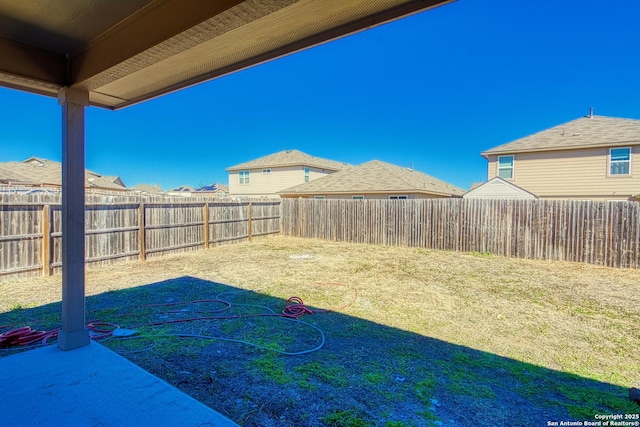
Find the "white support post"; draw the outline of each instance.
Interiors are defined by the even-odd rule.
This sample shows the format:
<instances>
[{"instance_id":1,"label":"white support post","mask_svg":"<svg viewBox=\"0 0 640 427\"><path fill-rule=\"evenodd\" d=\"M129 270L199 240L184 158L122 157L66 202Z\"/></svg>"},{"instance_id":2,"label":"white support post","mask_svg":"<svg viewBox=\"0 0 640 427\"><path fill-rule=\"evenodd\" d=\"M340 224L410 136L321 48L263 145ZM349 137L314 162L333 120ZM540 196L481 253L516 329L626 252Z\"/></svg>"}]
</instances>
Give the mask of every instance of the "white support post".
<instances>
[{"instance_id":1,"label":"white support post","mask_svg":"<svg viewBox=\"0 0 640 427\"><path fill-rule=\"evenodd\" d=\"M89 345L89 334L85 327L85 125L85 108L88 104L88 92L66 87L59 90L58 99L62 112L62 325L58 337L58 347L65 351Z\"/></svg>"}]
</instances>

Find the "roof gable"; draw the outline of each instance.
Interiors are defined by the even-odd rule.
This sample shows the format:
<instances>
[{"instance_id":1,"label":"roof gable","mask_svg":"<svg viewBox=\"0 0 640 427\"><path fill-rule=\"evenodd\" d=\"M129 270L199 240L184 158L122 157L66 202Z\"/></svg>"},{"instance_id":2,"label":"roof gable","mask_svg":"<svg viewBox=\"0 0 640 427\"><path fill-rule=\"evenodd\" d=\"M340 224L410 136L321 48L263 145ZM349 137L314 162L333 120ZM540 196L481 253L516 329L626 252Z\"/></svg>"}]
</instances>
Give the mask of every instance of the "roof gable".
<instances>
[{"instance_id":1,"label":"roof gable","mask_svg":"<svg viewBox=\"0 0 640 427\"><path fill-rule=\"evenodd\" d=\"M462 195L465 190L421 172L384 162L374 160L369 162L302 184L280 191L279 194L299 194L360 193L416 193L446 195Z\"/></svg>"},{"instance_id":2,"label":"roof gable","mask_svg":"<svg viewBox=\"0 0 640 427\"><path fill-rule=\"evenodd\" d=\"M474 187L465 193L463 197L466 198L517 199L537 199L538 197L534 194L506 180L499 177L495 177Z\"/></svg>"},{"instance_id":3,"label":"roof gable","mask_svg":"<svg viewBox=\"0 0 640 427\"><path fill-rule=\"evenodd\" d=\"M227 171L232 171L249 169L270 168L293 166L301 166L312 167L334 171L343 170L351 165L341 162L313 156L298 150L285 150L227 168Z\"/></svg>"},{"instance_id":4,"label":"roof gable","mask_svg":"<svg viewBox=\"0 0 640 427\"><path fill-rule=\"evenodd\" d=\"M485 157L492 154L512 153L534 151L544 151L585 148L607 146L620 146L640 144L640 120L599 116L594 115L576 119L542 131L490 149L481 153Z\"/></svg>"}]
</instances>

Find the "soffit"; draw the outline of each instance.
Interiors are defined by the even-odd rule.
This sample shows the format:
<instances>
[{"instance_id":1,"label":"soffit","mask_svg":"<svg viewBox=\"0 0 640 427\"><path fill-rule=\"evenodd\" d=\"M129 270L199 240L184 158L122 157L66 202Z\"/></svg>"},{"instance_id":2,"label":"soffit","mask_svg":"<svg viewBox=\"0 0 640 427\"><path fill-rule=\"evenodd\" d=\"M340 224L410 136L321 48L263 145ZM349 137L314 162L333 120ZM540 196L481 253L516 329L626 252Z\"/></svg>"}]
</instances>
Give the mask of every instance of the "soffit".
<instances>
[{"instance_id":1,"label":"soffit","mask_svg":"<svg viewBox=\"0 0 640 427\"><path fill-rule=\"evenodd\" d=\"M31 0L0 0L0 85L55 97L60 87L69 86L89 91L90 104L97 106L117 109L249 67L306 48L452 1L448 0L132 0L123 1L103 0L54 0L47 2Z\"/></svg>"}]
</instances>

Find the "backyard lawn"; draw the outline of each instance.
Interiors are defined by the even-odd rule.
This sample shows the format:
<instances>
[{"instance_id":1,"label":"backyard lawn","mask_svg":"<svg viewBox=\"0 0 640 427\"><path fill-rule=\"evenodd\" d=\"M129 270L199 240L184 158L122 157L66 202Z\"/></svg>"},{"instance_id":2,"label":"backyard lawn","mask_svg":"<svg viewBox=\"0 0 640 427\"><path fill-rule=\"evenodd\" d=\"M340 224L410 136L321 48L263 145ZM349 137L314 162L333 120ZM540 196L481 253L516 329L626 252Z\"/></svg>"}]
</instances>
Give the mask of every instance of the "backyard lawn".
<instances>
[{"instance_id":1,"label":"backyard lawn","mask_svg":"<svg viewBox=\"0 0 640 427\"><path fill-rule=\"evenodd\" d=\"M100 342L244 426L494 426L547 426L560 421L599 421L595 415L640 413L640 407L628 400L629 386L640 387L640 273L635 270L613 269L581 264L504 258L480 253L456 253L419 249L330 242L279 236L87 271L87 320L139 331L135 337L104 339ZM0 332L26 325L42 330L60 326L60 276L0 283ZM291 296L299 297L309 310L296 319L279 316ZM0 358L17 351L0 349Z\"/></svg>"}]
</instances>

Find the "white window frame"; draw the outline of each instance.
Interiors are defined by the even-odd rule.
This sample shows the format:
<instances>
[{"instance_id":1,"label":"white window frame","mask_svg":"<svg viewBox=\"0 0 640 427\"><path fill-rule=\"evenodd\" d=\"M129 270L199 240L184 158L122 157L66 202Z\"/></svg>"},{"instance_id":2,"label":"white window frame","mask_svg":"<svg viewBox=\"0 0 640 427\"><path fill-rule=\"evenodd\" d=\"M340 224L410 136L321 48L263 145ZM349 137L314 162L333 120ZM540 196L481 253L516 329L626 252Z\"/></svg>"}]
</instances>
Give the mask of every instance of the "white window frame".
<instances>
[{"instance_id":1,"label":"white window frame","mask_svg":"<svg viewBox=\"0 0 640 427\"><path fill-rule=\"evenodd\" d=\"M496 166L497 170L496 171L496 176L497 176L503 179L514 179L515 177L515 156L513 155L507 155L503 156L498 156ZM511 158L511 166L507 167L501 167L500 164L500 159L503 158ZM499 173L503 170L507 170L511 171L511 176L509 177L502 177Z\"/></svg>"},{"instance_id":2,"label":"white window frame","mask_svg":"<svg viewBox=\"0 0 640 427\"><path fill-rule=\"evenodd\" d=\"M608 176L616 177L621 176L631 176L632 171L631 168L631 163L632 151L631 147L617 147L609 149L609 153L608 160L609 158L608 172ZM613 150L628 150L628 158L625 160L613 160L613 153L612 155ZM625 162L628 166L628 173L614 173L612 169L614 165L619 164L624 164Z\"/></svg>"},{"instance_id":3,"label":"white window frame","mask_svg":"<svg viewBox=\"0 0 640 427\"><path fill-rule=\"evenodd\" d=\"M352 198L352 200L364 200L365 198L365 196L363 195L353 195Z\"/></svg>"},{"instance_id":4,"label":"white window frame","mask_svg":"<svg viewBox=\"0 0 640 427\"><path fill-rule=\"evenodd\" d=\"M271 170L270 168L266 168L262 170L262 173L265 174L271 174Z\"/></svg>"},{"instance_id":5,"label":"white window frame","mask_svg":"<svg viewBox=\"0 0 640 427\"><path fill-rule=\"evenodd\" d=\"M246 185L250 184L250 171L248 170L238 171L238 184L241 185Z\"/></svg>"},{"instance_id":6,"label":"white window frame","mask_svg":"<svg viewBox=\"0 0 640 427\"><path fill-rule=\"evenodd\" d=\"M310 169L309 167L305 167L304 170L304 181L305 183L310 181Z\"/></svg>"},{"instance_id":7,"label":"white window frame","mask_svg":"<svg viewBox=\"0 0 640 427\"><path fill-rule=\"evenodd\" d=\"M408 196L406 195L390 195L389 198L391 200L404 200L408 199Z\"/></svg>"}]
</instances>

